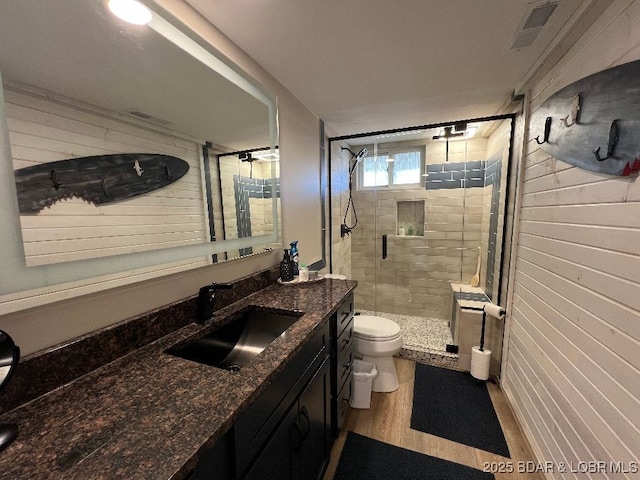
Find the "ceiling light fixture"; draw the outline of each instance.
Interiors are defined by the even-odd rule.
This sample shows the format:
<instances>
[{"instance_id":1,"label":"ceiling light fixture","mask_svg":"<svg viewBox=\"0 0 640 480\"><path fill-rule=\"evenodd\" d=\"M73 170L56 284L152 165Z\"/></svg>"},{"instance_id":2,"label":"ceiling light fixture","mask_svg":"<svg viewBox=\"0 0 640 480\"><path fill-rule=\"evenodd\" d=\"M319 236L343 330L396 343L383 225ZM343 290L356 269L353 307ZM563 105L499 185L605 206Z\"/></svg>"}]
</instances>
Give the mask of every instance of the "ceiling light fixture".
<instances>
[{"instance_id":1,"label":"ceiling light fixture","mask_svg":"<svg viewBox=\"0 0 640 480\"><path fill-rule=\"evenodd\" d=\"M271 151L263 153L258 152L254 152L254 157L259 160L264 161L279 161L279 154L276 152L269 152Z\"/></svg>"},{"instance_id":2,"label":"ceiling light fixture","mask_svg":"<svg viewBox=\"0 0 640 480\"><path fill-rule=\"evenodd\" d=\"M109 0L108 3L109 8L112 13L122 20L135 25L146 25L152 20L152 13L147 7L136 0Z\"/></svg>"}]
</instances>

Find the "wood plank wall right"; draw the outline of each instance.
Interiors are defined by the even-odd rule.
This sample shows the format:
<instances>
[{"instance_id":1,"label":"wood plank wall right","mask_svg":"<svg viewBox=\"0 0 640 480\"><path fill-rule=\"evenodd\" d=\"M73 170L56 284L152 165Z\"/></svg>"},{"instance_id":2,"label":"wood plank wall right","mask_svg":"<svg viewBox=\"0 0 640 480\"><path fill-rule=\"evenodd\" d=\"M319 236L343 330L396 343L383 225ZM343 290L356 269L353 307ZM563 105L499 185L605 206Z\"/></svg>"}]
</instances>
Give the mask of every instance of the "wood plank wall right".
<instances>
[{"instance_id":1,"label":"wood plank wall right","mask_svg":"<svg viewBox=\"0 0 640 480\"><path fill-rule=\"evenodd\" d=\"M529 132L524 158L517 243L513 300L509 308L505 361L502 366L502 386L538 459L551 462L545 473L548 479L633 479L640 475L634 468L640 459L640 179L600 175L577 168L549 156L532 140L542 132ZM535 111L546 98L563 87L593 73L640 58L640 1L620 0L613 3L571 49L531 91L531 112ZM592 472L586 462L604 462Z\"/></svg>"}]
</instances>

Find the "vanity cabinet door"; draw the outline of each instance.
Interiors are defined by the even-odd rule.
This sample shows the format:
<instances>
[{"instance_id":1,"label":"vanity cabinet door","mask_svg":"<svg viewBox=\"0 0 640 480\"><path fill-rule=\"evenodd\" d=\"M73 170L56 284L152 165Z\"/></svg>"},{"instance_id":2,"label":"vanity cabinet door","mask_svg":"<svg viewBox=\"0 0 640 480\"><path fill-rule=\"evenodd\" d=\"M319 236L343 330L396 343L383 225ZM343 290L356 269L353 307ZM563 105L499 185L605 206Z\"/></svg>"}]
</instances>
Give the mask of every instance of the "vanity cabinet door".
<instances>
[{"instance_id":1,"label":"vanity cabinet door","mask_svg":"<svg viewBox=\"0 0 640 480\"><path fill-rule=\"evenodd\" d=\"M199 454L199 460L197 465L187 478L187 480L209 480L213 478L217 480L234 480L235 478L233 467L233 454L232 445L229 432L227 433L212 447Z\"/></svg>"},{"instance_id":2,"label":"vanity cabinet door","mask_svg":"<svg viewBox=\"0 0 640 480\"><path fill-rule=\"evenodd\" d=\"M297 403L294 403L286 414L280 427L276 429L268 443L255 462L249 469L245 476L241 477L244 480L294 480L292 465L292 434L291 430L298 417Z\"/></svg>"},{"instance_id":3,"label":"vanity cabinet door","mask_svg":"<svg viewBox=\"0 0 640 480\"><path fill-rule=\"evenodd\" d=\"M288 411L279 427L275 431L264 449L242 479L249 480L318 480L322 478L328 461L330 445L329 412L329 387L330 375L328 355Z\"/></svg>"},{"instance_id":4,"label":"vanity cabinet door","mask_svg":"<svg viewBox=\"0 0 640 480\"><path fill-rule=\"evenodd\" d=\"M322 478L328 461L331 444L330 427L330 364L328 355L324 362L302 393L298 400L298 413L297 424L293 426L292 447L292 453L294 469L294 478L301 480L317 480Z\"/></svg>"},{"instance_id":5,"label":"vanity cabinet door","mask_svg":"<svg viewBox=\"0 0 640 480\"><path fill-rule=\"evenodd\" d=\"M237 475L241 478L245 471L260 452L282 420L285 413L295 401L310 379L321 364L323 357L328 355L329 349L329 322L325 322L302 349L276 377L249 409L239 419L234 426L234 446Z\"/></svg>"}]
</instances>

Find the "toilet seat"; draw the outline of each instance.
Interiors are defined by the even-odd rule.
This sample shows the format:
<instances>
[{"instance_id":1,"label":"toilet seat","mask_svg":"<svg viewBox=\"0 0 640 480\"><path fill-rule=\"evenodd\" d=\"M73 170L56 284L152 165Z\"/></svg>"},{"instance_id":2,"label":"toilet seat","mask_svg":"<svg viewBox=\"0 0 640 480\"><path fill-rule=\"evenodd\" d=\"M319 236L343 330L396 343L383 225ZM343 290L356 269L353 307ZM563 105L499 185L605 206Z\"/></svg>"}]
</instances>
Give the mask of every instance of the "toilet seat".
<instances>
[{"instance_id":1,"label":"toilet seat","mask_svg":"<svg viewBox=\"0 0 640 480\"><path fill-rule=\"evenodd\" d=\"M354 316L354 334L355 336L364 340L375 341L388 341L398 339L401 335L401 330L398 324L388 319L381 317L365 315Z\"/></svg>"}]
</instances>

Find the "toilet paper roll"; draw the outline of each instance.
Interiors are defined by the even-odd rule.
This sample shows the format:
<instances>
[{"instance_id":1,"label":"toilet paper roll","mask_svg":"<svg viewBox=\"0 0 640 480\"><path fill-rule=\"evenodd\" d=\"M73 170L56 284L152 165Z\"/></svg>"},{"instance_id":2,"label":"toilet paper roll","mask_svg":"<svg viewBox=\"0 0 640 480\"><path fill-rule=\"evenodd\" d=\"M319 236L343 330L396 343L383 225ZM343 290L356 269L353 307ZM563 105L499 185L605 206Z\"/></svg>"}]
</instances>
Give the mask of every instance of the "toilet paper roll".
<instances>
[{"instance_id":1,"label":"toilet paper roll","mask_svg":"<svg viewBox=\"0 0 640 480\"><path fill-rule=\"evenodd\" d=\"M491 350L485 349L482 352L478 346L474 346L472 349L472 355L470 372L473 377L479 380L486 380L489 378L489 374L491 357Z\"/></svg>"},{"instance_id":2,"label":"toilet paper roll","mask_svg":"<svg viewBox=\"0 0 640 480\"><path fill-rule=\"evenodd\" d=\"M504 318L505 312L505 311L501 306L490 303L486 303L484 306L484 311L486 314L501 320Z\"/></svg>"}]
</instances>

